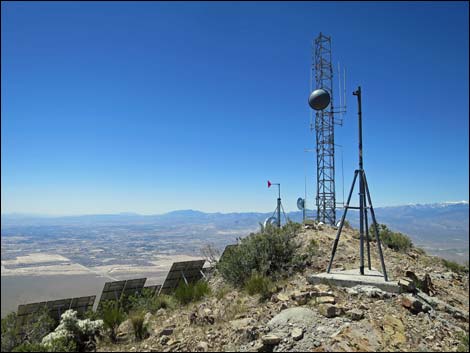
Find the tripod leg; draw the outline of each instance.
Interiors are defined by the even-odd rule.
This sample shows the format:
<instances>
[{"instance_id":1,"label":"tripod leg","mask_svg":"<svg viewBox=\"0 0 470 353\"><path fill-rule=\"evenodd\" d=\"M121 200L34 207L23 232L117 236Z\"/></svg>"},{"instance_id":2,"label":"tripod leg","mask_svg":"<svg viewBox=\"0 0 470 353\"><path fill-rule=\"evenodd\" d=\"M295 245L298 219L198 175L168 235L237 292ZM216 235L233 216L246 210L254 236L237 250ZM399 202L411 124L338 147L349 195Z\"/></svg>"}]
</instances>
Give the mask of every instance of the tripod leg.
<instances>
[{"instance_id":1,"label":"tripod leg","mask_svg":"<svg viewBox=\"0 0 470 353\"><path fill-rule=\"evenodd\" d=\"M346 216L349 205L350 200L353 192L355 183L357 178L358 170L356 170L354 176L352 184L348 198L345 206L343 207L345 208L341 221L335 240L333 247L331 256L329 264L327 269L327 273L330 273L331 268L334 257L336 251L340 236Z\"/></svg>"},{"instance_id":2,"label":"tripod leg","mask_svg":"<svg viewBox=\"0 0 470 353\"><path fill-rule=\"evenodd\" d=\"M359 203L360 205L359 210L360 208L359 216L360 228L359 226L360 234L360 274L364 276L364 187L363 170L359 170Z\"/></svg>"},{"instance_id":3,"label":"tripod leg","mask_svg":"<svg viewBox=\"0 0 470 353\"><path fill-rule=\"evenodd\" d=\"M368 265L368 269L371 270L371 266L370 249L369 228L368 230L368 226L369 227L368 223L367 204L366 200L366 196L364 194L364 202L363 200L364 206L364 214L365 228L365 232L367 249Z\"/></svg>"},{"instance_id":4,"label":"tripod leg","mask_svg":"<svg viewBox=\"0 0 470 353\"><path fill-rule=\"evenodd\" d=\"M374 210L372 205L371 198L365 173L363 174L364 178L364 182L367 196L370 207L371 214L375 232L377 244L379 252L381 263L382 269L384 276L385 281L388 281L388 278L386 270L382 251L381 244L379 236L377 223Z\"/></svg>"}]
</instances>

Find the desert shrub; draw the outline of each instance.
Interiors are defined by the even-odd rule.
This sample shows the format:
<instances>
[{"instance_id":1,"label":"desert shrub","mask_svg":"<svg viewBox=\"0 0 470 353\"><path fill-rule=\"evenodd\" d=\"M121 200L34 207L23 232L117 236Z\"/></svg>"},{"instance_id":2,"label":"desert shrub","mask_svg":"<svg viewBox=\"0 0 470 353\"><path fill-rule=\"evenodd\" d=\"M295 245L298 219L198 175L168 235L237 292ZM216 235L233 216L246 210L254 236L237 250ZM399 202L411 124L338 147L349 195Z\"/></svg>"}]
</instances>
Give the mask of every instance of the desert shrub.
<instances>
[{"instance_id":1,"label":"desert shrub","mask_svg":"<svg viewBox=\"0 0 470 353\"><path fill-rule=\"evenodd\" d=\"M219 318L220 320L225 321L229 321L235 319L238 315L243 314L247 312L248 308L242 301L240 298L238 298L234 301L229 302L227 306L224 307L223 315Z\"/></svg>"},{"instance_id":2,"label":"desert shrub","mask_svg":"<svg viewBox=\"0 0 470 353\"><path fill-rule=\"evenodd\" d=\"M167 295L162 294L154 298L153 307L156 313L159 309L173 309L177 306L176 305L174 297Z\"/></svg>"},{"instance_id":3,"label":"desert shrub","mask_svg":"<svg viewBox=\"0 0 470 353\"><path fill-rule=\"evenodd\" d=\"M467 333L460 333L459 335L459 339L460 341L458 346L457 349L458 352L469 352L469 334Z\"/></svg>"},{"instance_id":4,"label":"desert shrub","mask_svg":"<svg viewBox=\"0 0 470 353\"><path fill-rule=\"evenodd\" d=\"M112 342L116 342L117 334L117 330L119 326L125 319L125 314L119 302L115 301L107 301L103 303L103 304L100 310L102 319L104 324L104 328L108 330L109 337Z\"/></svg>"},{"instance_id":5,"label":"desert shrub","mask_svg":"<svg viewBox=\"0 0 470 353\"><path fill-rule=\"evenodd\" d=\"M265 300L271 297L271 296L274 291L274 287L273 283L269 277L264 276L260 274L254 273L245 283L244 287L248 294L252 295L256 294L260 294L260 299Z\"/></svg>"},{"instance_id":6,"label":"desert shrub","mask_svg":"<svg viewBox=\"0 0 470 353\"><path fill-rule=\"evenodd\" d=\"M43 337L52 331L55 326L55 322L49 315L47 308L44 307L38 312L26 318L26 320L21 327L18 326L16 313L11 313L1 320L1 329L2 333L1 346L1 351L11 351L15 349L20 349L24 351L38 349L40 349L39 345Z\"/></svg>"},{"instance_id":7,"label":"desert shrub","mask_svg":"<svg viewBox=\"0 0 470 353\"><path fill-rule=\"evenodd\" d=\"M231 289L231 287L227 285L224 285L218 289L215 293L215 297L219 300L223 299L230 291Z\"/></svg>"},{"instance_id":8,"label":"desert shrub","mask_svg":"<svg viewBox=\"0 0 470 353\"><path fill-rule=\"evenodd\" d=\"M89 319L80 320L77 316L77 312L73 310L66 310L61 317L60 324L56 327L54 331L50 333L42 339L42 345L46 347L47 351L58 352L77 352L92 351L96 349L96 336L98 336L103 327L103 321L99 320L93 321Z\"/></svg>"},{"instance_id":9,"label":"desert shrub","mask_svg":"<svg viewBox=\"0 0 470 353\"><path fill-rule=\"evenodd\" d=\"M21 344L10 350L8 351L17 352L48 352L47 348L43 345L39 343L27 343L25 342Z\"/></svg>"},{"instance_id":10,"label":"desert shrub","mask_svg":"<svg viewBox=\"0 0 470 353\"><path fill-rule=\"evenodd\" d=\"M191 283L187 285L183 282L180 282L176 290L175 291L174 296L178 302L184 305L188 304L188 303L200 300L203 297L210 294L210 288L207 282L203 281L199 281L193 284Z\"/></svg>"},{"instance_id":11,"label":"desert shrub","mask_svg":"<svg viewBox=\"0 0 470 353\"><path fill-rule=\"evenodd\" d=\"M147 333L147 328L145 324L144 326L145 316L145 312L143 311L135 311L137 312L132 312L129 316L133 330L135 338L135 339L139 341L145 338Z\"/></svg>"},{"instance_id":12,"label":"desert shrub","mask_svg":"<svg viewBox=\"0 0 470 353\"><path fill-rule=\"evenodd\" d=\"M319 246L317 241L316 240L312 238L309 242L307 248L307 254L311 257L313 257L317 255L318 253Z\"/></svg>"},{"instance_id":13,"label":"desert shrub","mask_svg":"<svg viewBox=\"0 0 470 353\"><path fill-rule=\"evenodd\" d=\"M379 237L382 243L389 248L395 251L404 252L410 250L413 246L411 239L406 235L398 232L394 232L389 229L386 225L382 224L378 224ZM369 234L371 239L375 239L375 230L372 224L369 229Z\"/></svg>"},{"instance_id":14,"label":"desert shrub","mask_svg":"<svg viewBox=\"0 0 470 353\"><path fill-rule=\"evenodd\" d=\"M237 286L243 286L246 281L254 272L264 276L276 277L299 265L296 262L296 252L299 246L294 239L301 227L300 224L290 222L281 228L270 225L266 226L262 232L254 233L240 240L239 244L235 247L218 262L217 267L222 276L230 283Z\"/></svg>"},{"instance_id":15,"label":"desert shrub","mask_svg":"<svg viewBox=\"0 0 470 353\"><path fill-rule=\"evenodd\" d=\"M17 317L15 312L12 312L5 316L7 317L1 319L1 351L4 352L12 351L13 348L17 346L21 343L20 333L17 326Z\"/></svg>"},{"instance_id":16,"label":"desert shrub","mask_svg":"<svg viewBox=\"0 0 470 353\"><path fill-rule=\"evenodd\" d=\"M456 273L468 273L468 269L466 266L462 265L459 264L453 261L442 259L442 264L448 269Z\"/></svg>"}]
</instances>

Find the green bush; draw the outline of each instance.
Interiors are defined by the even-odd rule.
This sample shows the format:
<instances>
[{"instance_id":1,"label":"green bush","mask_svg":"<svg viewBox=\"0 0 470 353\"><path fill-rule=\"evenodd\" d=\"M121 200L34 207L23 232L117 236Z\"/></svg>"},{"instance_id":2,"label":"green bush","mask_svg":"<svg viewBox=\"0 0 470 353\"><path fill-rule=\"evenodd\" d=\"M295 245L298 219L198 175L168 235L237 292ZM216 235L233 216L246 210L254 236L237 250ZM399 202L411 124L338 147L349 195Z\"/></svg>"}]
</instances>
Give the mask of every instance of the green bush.
<instances>
[{"instance_id":1,"label":"green bush","mask_svg":"<svg viewBox=\"0 0 470 353\"><path fill-rule=\"evenodd\" d=\"M224 285L217 290L215 294L215 297L219 300L223 299L230 291L231 290L230 286L226 285Z\"/></svg>"},{"instance_id":2,"label":"green bush","mask_svg":"<svg viewBox=\"0 0 470 353\"><path fill-rule=\"evenodd\" d=\"M460 342L458 348L457 346L457 351L460 352L469 352L469 334L467 333L461 333L459 336L459 338Z\"/></svg>"},{"instance_id":3,"label":"green bush","mask_svg":"<svg viewBox=\"0 0 470 353\"><path fill-rule=\"evenodd\" d=\"M187 285L183 282L180 282L174 294L175 299L182 304L185 305L191 302L198 301L203 297L210 294L210 288L207 282L203 281L199 281L191 285L191 283Z\"/></svg>"},{"instance_id":4,"label":"green bush","mask_svg":"<svg viewBox=\"0 0 470 353\"><path fill-rule=\"evenodd\" d=\"M1 320L1 352L17 350L20 349L27 352L29 348L32 351L40 349L40 343L43 337L52 331L56 325L53 319L49 315L48 309L44 307L38 312L29 316L21 327L18 326L16 313L11 313Z\"/></svg>"},{"instance_id":5,"label":"green bush","mask_svg":"<svg viewBox=\"0 0 470 353\"><path fill-rule=\"evenodd\" d=\"M241 239L238 245L227 254L223 258L217 265L219 271L226 281L236 286L242 286L250 276L254 273L275 278L298 266L296 252L299 246L294 239L301 227L300 224L290 222L281 228L276 227L268 224L261 232L251 234L245 238Z\"/></svg>"},{"instance_id":6,"label":"green bush","mask_svg":"<svg viewBox=\"0 0 470 353\"><path fill-rule=\"evenodd\" d=\"M259 274L254 273L246 282L244 286L249 295L260 294L260 299L265 300L271 297L271 296L274 291L274 287L273 283L270 278Z\"/></svg>"},{"instance_id":7,"label":"green bush","mask_svg":"<svg viewBox=\"0 0 470 353\"><path fill-rule=\"evenodd\" d=\"M51 341L49 346L45 347L47 346L42 345L46 350L44 351L51 352L79 352L80 350L76 341L67 337L61 337L55 339Z\"/></svg>"},{"instance_id":8,"label":"green bush","mask_svg":"<svg viewBox=\"0 0 470 353\"><path fill-rule=\"evenodd\" d=\"M448 269L456 273L468 273L468 269L466 266L462 265L459 264L453 261L442 259L442 264Z\"/></svg>"},{"instance_id":9,"label":"green bush","mask_svg":"<svg viewBox=\"0 0 470 353\"><path fill-rule=\"evenodd\" d=\"M411 239L406 235L398 232L394 232L389 229L386 225L382 224L378 224L379 237L382 243L389 248L395 251L404 252L410 250L413 246ZM375 239L375 229L372 224L369 229L369 233L370 239Z\"/></svg>"},{"instance_id":10,"label":"green bush","mask_svg":"<svg viewBox=\"0 0 470 353\"><path fill-rule=\"evenodd\" d=\"M311 258L317 255L318 253L319 246L317 241L316 240L312 238L309 242L307 248L307 253L310 257Z\"/></svg>"},{"instance_id":11,"label":"green bush","mask_svg":"<svg viewBox=\"0 0 470 353\"><path fill-rule=\"evenodd\" d=\"M44 345L37 343L27 343L25 342L17 346L12 350L9 351L16 352L48 352L48 351Z\"/></svg>"},{"instance_id":12,"label":"green bush","mask_svg":"<svg viewBox=\"0 0 470 353\"><path fill-rule=\"evenodd\" d=\"M154 298L153 303L153 309L156 313L159 309L174 309L176 306L175 299L171 296L162 294Z\"/></svg>"},{"instance_id":13,"label":"green bush","mask_svg":"<svg viewBox=\"0 0 470 353\"><path fill-rule=\"evenodd\" d=\"M109 330L109 336L112 342L116 342L117 336L117 330L119 326L125 319L125 315L119 302L115 301L105 301L100 309L102 319L104 324L104 328Z\"/></svg>"},{"instance_id":14,"label":"green bush","mask_svg":"<svg viewBox=\"0 0 470 353\"><path fill-rule=\"evenodd\" d=\"M1 319L1 351L4 352L12 351L13 348L17 346L21 343L20 333L17 326L17 317L15 312L10 312L6 317Z\"/></svg>"},{"instance_id":15,"label":"green bush","mask_svg":"<svg viewBox=\"0 0 470 353\"><path fill-rule=\"evenodd\" d=\"M136 311L138 312L132 312L129 316L133 329L135 339L139 341L145 338L147 333L147 328L145 324L144 326L145 316L145 312L141 311Z\"/></svg>"}]
</instances>

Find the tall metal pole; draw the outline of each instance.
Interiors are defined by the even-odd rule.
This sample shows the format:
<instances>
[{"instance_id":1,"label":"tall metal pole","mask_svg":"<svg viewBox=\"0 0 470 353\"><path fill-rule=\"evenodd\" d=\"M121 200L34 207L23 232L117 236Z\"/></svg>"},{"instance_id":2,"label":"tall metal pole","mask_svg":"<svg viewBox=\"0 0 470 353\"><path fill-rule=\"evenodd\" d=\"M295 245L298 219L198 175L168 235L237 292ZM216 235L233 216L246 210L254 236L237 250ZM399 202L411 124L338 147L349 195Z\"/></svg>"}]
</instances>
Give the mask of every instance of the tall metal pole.
<instances>
[{"instance_id":1,"label":"tall metal pole","mask_svg":"<svg viewBox=\"0 0 470 353\"><path fill-rule=\"evenodd\" d=\"M281 205L280 188L280 182L278 185L278 191L277 208L277 222L279 229L281 226Z\"/></svg>"},{"instance_id":2,"label":"tall metal pole","mask_svg":"<svg viewBox=\"0 0 470 353\"><path fill-rule=\"evenodd\" d=\"M363 179L362 175L363 171L363 160L362 133L362 116L361 93L361 88L359 85L357 91L353 92L353 95L357 96L358 104L358 119L359 141L359 175L360 173L359 182L359 200L360 208L359 212L360 222L360 274L364 276L364 214L364 207L365 193Z\"/></svg>"}]
</instances>

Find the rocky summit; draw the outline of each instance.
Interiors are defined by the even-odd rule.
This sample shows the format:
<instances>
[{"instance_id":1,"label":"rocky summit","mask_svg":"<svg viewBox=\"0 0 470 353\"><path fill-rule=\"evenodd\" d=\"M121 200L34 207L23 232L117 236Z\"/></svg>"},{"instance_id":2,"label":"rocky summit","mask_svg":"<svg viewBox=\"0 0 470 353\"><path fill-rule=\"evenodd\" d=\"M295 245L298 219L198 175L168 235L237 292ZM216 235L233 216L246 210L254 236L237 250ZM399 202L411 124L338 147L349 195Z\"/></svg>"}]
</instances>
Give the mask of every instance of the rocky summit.
<instances>
[{"instance_id":1,"label":"rocky summit","mask_svg":"<svg viewBox=\"0 0 470 353\"><path fill-rule=\"evenodd\" d=\"M462 341L469 331L469 281L468 272L453 272L438 258L430 256L413 247L405 252L394 251L384 246L384 255L389 277L400 286L400 293L391 293L372 286L355 286L346 288L325 284L311 284L306 280L309 275L325 271L336 232L335 228L322 225L322 229L310 226L300 232L296 237L300 245L299 252L307 252L313 239L317 245L314 258L301 269L293 269L288 276L276 282L272 295L266 298L248 294L246 290L228 285L215 268L207 277L212 292L200 300L171 309L167 308L146 315L148 336L137 342L130 333L132 329L129 324L121 324L121 336L117 343L112 344L106 339L98 340L97 351L202 351L280 352L285 351L360 351L364 352L385 351L458 351L462 349ZM359 268L359 243L357 231L348 227L342 234L334 264L337 269L347 270ZM381 268L374 241L371 245L372 267Z\"/></svg>"}]
</instances>

